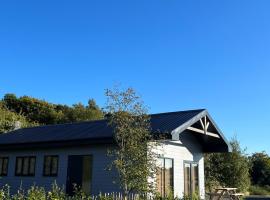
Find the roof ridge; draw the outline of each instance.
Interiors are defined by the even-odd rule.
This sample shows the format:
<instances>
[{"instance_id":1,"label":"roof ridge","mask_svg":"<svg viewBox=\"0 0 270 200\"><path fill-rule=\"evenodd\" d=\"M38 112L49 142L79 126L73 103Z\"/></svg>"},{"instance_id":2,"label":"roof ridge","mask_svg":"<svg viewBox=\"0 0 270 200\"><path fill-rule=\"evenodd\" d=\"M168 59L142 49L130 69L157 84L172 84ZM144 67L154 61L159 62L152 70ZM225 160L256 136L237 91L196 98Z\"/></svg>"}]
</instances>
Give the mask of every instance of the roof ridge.
<instances>
[{"instance_id":1,"label":"roof ridge","mask_svg":"<svg viewBox=\"0 0 270 200\"><path fill-rule=\"evenodd\" d=\"M177 111L167 112L158 113L150 114L151 116L154 115L162 115L169 114L180 113L189 112L200 111L201 112L207 110L205 109L192 109L190 110Z\"/></svg>"}]
</instances>

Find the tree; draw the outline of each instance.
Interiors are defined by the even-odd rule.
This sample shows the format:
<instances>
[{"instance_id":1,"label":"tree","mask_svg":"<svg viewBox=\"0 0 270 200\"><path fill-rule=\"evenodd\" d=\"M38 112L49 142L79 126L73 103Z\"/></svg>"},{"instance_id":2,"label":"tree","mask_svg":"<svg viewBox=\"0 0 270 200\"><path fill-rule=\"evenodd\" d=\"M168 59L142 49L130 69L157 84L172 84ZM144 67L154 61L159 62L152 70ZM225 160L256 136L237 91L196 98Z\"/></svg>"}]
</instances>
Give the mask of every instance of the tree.
<instances>
[{"instance_id":1,"label":"tree","mask_svg":"<svg viewBox=\"0 0 270 200\"><path fill-rule=\"evenodd\" d=\"M20 128L15 126L19 126L18 125L23 128L23 127L34 126L35 124L29 122L24 116L20 115L17 114L6 109L2 104L2 102L0 102L0 133L5 133L13 130L16 128Z\"/></svg>"},{"instance_id":2,"label":"tree","mask_svg":"<svg viewBox=\"0 0 270 200\"><path fill-rule=\"evenodd\" d=\"M156 144L155 142L151 142L152 138L150 132L150 124L148 115L146 114L147 110L140 99L132 88L128 88L127 90L120 90L116 87L114 90L106 89L107 103L107 108L109 121L109 125L113 128L115 136L115 141L117 145L116 149L112 150L110 155L113 156L112 166L117 170L119 177L117 181L126 196L131 192L144 192L153 191L154 187L153 182L149 181L149 178L153 178L156 171L156 155L153 150Z\"/></svg>"},{"instance_id":3,"label":"tree","mask_svg":"<svg viewBox=\"0 0 270 200\"><path fill-rule=\"evenodd\" d=\"M260 152L262 153L255 153L250 157L251 169L250 171L252 184L257 185L263 186L268 185L270 186L270 157L264 152Z\"/></svg>"},{"instance_id":4,"label":"tree","mask_svg":"<svg viewBox=\"0 0 270 200\"><path fill-rule=\"evenodd\" d=\"M67 111L69 112L64 112L68 119L68 121L82 121L93 120L102 119L103 117L103 113L97 105L95 101L93 99L89 99L87 107L80 103L76 104L75 104Z\"/></svg>"},{"instance_id":5,"label":"tree","mask_svg":"<svg viewBox=\"0 0 270 200\"><path fill-rule=\"evenodd\" d=\"M46 101L34 98L27 96L17 97L13 94L6 94L2 100L3 104L7 109L20 115L24 115L28 120L33 122L37 122L41 124L48 124L67 123L80 121L93 120L99 119L103 118L103 113L101 109L97 106L96 102L92 99L90 99L87 106L80 103L72 105L74 106L70 106L59 104L53 104Z\"/></svg>"},{"instance_id":6,"label":"tree","mask_svg":"<svg viewBox=\"0 0 270 200\"><path fill-rule=\"evenodd\" d=\"M23 115L31 121L33 122L37 122L41 124L53 124L57 123L62 116L62 113L56 111L54 105L47 102L43 100L41 100L27 96L23 96L18 98L13 94L6 94L3 99L4 104L10 111L15 112L18 114L22 114Z\"/></svg>"},{"instance_id":7,"label":"tree","mask_svg":"<svg viewBox=\"0 0 270 200\"><path fill-rule=\"evenodd\" d=\"M233 139L230 143L232 147L232 153L221 153L205 154L205 169L206 185L209 190L218 185L230 187L237 187L241 191L247 191L250 185L249 166L249 162L244 150L242 150L237 140Z\"/></svg>"}]
</instances>

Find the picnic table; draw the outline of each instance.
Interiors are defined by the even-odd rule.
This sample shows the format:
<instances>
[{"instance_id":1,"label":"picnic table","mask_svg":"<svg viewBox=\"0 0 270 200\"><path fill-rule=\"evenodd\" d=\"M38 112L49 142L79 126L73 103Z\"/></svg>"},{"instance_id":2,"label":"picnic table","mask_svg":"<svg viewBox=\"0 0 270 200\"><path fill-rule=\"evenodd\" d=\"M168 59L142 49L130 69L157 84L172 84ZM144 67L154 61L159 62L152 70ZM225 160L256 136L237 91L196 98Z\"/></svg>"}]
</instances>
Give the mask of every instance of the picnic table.
<instances>
[{"instance_id":1,"label":"picnic table","mask_svg":"<svg viewBox=\"0 0 270 200\"><path fill-rule=\"evenodd\" d=\"M220 200L222 198L224 199L225 198L233 200L240 200L240 196L241 197L245 194L239 193L237 193L237 188L223 187L219 187L221 188L216 188L214 193L211 193L210 196L210 200Z\"/></svg>"}]
</instances>

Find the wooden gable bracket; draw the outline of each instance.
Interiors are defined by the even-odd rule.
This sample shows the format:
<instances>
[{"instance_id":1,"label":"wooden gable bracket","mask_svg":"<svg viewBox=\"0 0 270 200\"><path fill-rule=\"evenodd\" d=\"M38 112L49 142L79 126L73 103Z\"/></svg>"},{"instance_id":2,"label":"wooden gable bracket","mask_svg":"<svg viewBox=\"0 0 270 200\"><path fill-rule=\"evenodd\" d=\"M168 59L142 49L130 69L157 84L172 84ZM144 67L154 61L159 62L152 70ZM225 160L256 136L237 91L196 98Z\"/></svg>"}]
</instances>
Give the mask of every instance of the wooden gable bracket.
<instances>
[{"instance_id":1,"label":"wooden gable bracket","mask_svg":"<svg viewBox=\"0 0 270 200\"><path fill-rule=\"evenodd\" d=\"M210 123L205 115L204 117L199 120L200 121L201 129L197 128L191 126L187 128L187 129L197 133L199 133L207 135L218 138L220 138L220 136L218 134L214 133L208 131L208 128Z\"/></svg>"}]
</instances>

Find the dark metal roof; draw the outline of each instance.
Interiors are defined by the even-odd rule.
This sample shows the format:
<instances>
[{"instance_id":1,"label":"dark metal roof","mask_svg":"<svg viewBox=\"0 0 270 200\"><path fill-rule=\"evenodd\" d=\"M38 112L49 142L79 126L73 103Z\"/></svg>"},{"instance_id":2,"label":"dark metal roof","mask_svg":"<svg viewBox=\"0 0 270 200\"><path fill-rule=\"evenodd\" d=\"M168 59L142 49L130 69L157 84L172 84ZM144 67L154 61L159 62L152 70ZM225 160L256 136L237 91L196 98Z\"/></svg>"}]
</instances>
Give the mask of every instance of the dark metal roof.
<instances>
[{"instance_id":1,"label":"dark metal roof","mask_svg":"<svg viewBox=\"0 0 270 200\"><path fill-rule=\"evenodd\" d=\"M113 138L113 133L111 127L108 125L107 120L97 120L95 121L90 121L64 124L48 125L28 128L24 128L9 132L10 133L2 134L0 136L0 145L9 144L27 143L44 142L59 141L78 140L90 139L109 138ZM158 132L166 133L165 132L171 133L171 131L187 121L198 114L204 110L192 110L190 111L185 111L175 112L156 114L150 115L151 127L153 133Z\"/></svg>"},{"instance_id":2,"label":"dark metal roof","mask_svg":"<svg viewBox=\"0 0 270 200\"><path fill-rule=\"evenodd\" d=\"M113 142L113 133L112 129L108 124L108 120L98 120L94 121L90 121L74 123L50 125L27 128L20 129L16 130L0 135L0 150L9 147L15 147L19 146L24 147L31 144L31 145L38 146L46 144L45 148L53 144L68 144L97 143L104 143ZM195 110L173 112L154 114L150 115L151 131L153 134L158 133L168 133L168 136L174 130L179 127L186 124L186 123L205 112L207 111L203 109Z\"/></svg>"}]
</instances>

